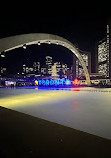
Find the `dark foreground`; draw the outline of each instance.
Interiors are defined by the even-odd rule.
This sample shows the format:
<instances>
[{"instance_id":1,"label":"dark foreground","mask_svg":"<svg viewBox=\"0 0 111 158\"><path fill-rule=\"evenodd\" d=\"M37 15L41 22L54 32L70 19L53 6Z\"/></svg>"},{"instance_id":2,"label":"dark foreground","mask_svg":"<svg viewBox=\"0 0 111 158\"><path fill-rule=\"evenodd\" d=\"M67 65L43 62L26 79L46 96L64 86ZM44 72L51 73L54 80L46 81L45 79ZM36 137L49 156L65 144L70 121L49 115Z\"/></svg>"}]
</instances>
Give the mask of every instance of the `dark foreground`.
<instances>
[{"instance_id":1,"label":"dark foreground","mask_svg":"<svg viewBox=\"0 0 111 158\"><path fill-rule=\"evenodd\" d=\"M111 140L109 140L89 134L76 130L67 127L54 123L37 118L24 114L10 110L0 107L0 158L44 158L48 157L55 158L105 158L111 158Z\"/></svg>"}]
</instances>

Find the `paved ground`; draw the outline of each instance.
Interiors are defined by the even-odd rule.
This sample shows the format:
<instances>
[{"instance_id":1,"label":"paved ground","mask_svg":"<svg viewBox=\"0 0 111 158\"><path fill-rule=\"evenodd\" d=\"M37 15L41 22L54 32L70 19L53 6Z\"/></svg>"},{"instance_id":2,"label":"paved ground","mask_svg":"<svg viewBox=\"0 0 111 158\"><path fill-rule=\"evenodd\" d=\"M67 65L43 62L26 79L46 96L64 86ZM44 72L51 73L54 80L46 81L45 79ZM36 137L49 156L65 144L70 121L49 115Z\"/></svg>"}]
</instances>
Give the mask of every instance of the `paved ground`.
<instances>
[{"instance_id":1,"label":"paved ground","mask_svg":"<svg viewBox=\"0 0 111 158\"><path fill-rule=\"evenodd\" d=\"M47 89L48 90L43 89L39 90L40 89L6 89L0 88L0 106L1 106L14 110L37 117L53 122L59 123L59 124L86 132L92 134L109 139L111 139L111 88L103 89L90 88L70 89L63 89L59 90L51 89L53 90Z\"/></svg>"},{"instance_id":2,"label":"paved ground","mask_svg":"<svg viewBox=\"0 0 111 158\"><path fill-rule=\"evenodd\" d=\"M111 140L110 140L96 136L80 131L54 123L25 114L1 107L0 108L0 158L42 158L46 157L47 158L111 158Z\"/></svg>"}]
</instances>

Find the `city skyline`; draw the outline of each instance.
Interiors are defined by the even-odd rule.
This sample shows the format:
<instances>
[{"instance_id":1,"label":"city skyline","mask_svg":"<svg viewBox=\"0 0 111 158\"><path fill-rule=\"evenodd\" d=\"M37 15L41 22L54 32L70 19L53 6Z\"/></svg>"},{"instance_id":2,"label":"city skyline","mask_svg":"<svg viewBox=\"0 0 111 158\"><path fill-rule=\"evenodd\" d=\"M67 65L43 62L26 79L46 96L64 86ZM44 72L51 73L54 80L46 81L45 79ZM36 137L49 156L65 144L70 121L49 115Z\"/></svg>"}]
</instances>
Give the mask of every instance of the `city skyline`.
<instances>
[{"instance_id":1,"label":"city skyline","mask_svg":"<svg viewBox=\"0 0 111 158\"><path fill-rule=\"evenodd\" d=\"M73 60L72 62L72 58L71 60L72 54L66 49L62 47L61 46L61 50L58 46L55 45L49 46L45 44L42 44L42 46L32 45L34 46L28 46L27 49L20 48L12 50L13 51L6 52L5 57L6 58L1 58L1 61L2 67L6 67L13 72L15 72L20 71L18 70L22 68L22 65L26 64L29 68L30 67L33 65L33 62L40 62L42 67L43 66L44 66L46 61L45 57L48 56L52 56L53 60L53 62L59 62L68 64L69 67L71 67ZM65 58L61 56L65 54ZM41 54L38 54L38 51L41 52ZM51 53L55 51L55 55L52 54L54 53ZM50 46L50 50L49 48ZM51 48L52 46L52 50Z\"/></svg>"},{"instance_id":2,"label":"city skyline","mask_svg":"<svg viewBox=\"0 0 111 158\"><path fill-rule=\"evenodd\" d=\"M44 59L45 59L43 64L38 60L39 61L34 60L33 62L31 59L30 64L26 59L26 62L22 62L18 69L17 67L15 71L14 67L16 67L16 65L14 66L13 64L13 70L11 67L11 69L5 65L1 67L1 72L2 76L7 75L9 76L13 74L14 76L17 75L32 75L32 74L36 76L37 75L43 76L46 75L52 75L54 70L53 67L55 67L57 72L57 74L60 78L60 76L64 78L71 78L69 79L74 80L76 78L84 78L85 75L82 67L80 61L79 63L77 58L73 53L73 58L72 65L68 65L64 62L59 60L59 59L55 60L50 56L48 55L44 57L46 58L41 57ZM87 68L88 68L88 72L91 73L91 62L90 55L92 55L88 52L81 52L81 55L84 61ZM6 65L10 65L9 63ZM16 56L15 52L14 55ZM25 50L27 49L25 48L24 48ZM7 57L6 60L8 60ZM12 55L13 57L13 54ZM15 62L16 64L16 61Z\"/></svg>"},{"instance_id":3,"label":"city skyline","mask_svg":"<svg viewBox=\"0 0 111 158\"><path fill-rule=\"evenodd\" d=\"M31 73L40 74L42 73L41 69L47 68L50 69L51 72L52 70L51 71L52 68L49 68L51 64L51 67L55 64L59 64L60 66L64 65L68 65L67 64L58 60L56 61L55 59L54 61L52 57L48 55L49 56L44 56L46 57L42 59L44 59L44 63L42 63L38 60L39 61L33 60L35 61L30 62L30 65L29 62L25 63L27 62L23 62L18 69L18 71L15 71L13 68L13 70L5 66L2 66L2 70L0 71L4 71L3 70L8 72L8 74L19 74L17 73L22 74L24 72L26 74ZM52 73L50 73L47 71L47 74L50 74ZM51 62L50 60L49 58L51 58ZM49 67L46 66L49 65ZM46 73L46 72L44 73L45 75ZM13 66L14 68L14 65ZM58 68L58 65L57 66ZM3 75L3 72L2 73Z\"/></svg>"}]
</instances>

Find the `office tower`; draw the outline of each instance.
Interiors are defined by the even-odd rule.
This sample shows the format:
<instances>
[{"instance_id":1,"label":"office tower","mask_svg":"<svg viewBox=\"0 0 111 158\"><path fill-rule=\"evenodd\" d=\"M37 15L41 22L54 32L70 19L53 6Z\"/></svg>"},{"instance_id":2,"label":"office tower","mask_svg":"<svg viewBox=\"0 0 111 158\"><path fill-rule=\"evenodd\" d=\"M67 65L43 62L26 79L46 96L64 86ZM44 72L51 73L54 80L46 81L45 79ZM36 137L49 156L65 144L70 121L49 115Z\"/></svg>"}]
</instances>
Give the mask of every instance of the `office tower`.
<instances>
[{"instance_id":1,"label":"office tower","mask_svg":"<svg viewBox=\"0 0 111 158\"><path fill-rule=\"evenodd\" d=\"M111 17L108 21L107 30L107 48L109 56L108 55L109 59L109 63L108 61L109 67L109 78L111 78Z\"/></svg>"},{"instance_id":2,"label":"office tower","mask_svg":"<svg viewBox=\"0 0 111 158\"><path fill-rule=\"evenodd\" d=\"M57 74L62 78L67 78L67 71L68 69L67 64L65 64L60 62L56 62L56 64Z\"/></svg>"},{"instance_id":3,"label":"office tower","mask_svg":"<svg viewBox=\"0 0 111 158\"><path fill-rule=\"evenodd\" d=\"M26 73L26 65L24 63L23 68L23 73Z\"/></svg>"},{"instance_id":4,"label":"office tower","mask_svg":"<svg viewBox=\"0 0 111 158\"><path fill-rule=\"evenodd\" d=\"M61 70L61 63L60 62L56 62L56 65L57 73L58 75Z\"/></svg>"},{"instance_id":5,"label":"office tower","mask_svg":"<svg viewBox=\"0 0 111 158\"><path fill-rule=\"evenodd\" d=\"M59 75L57 73L57 66L55 62L54 65L52 67L52 77L59 77Z\"/></svg>"},{"instance_id":6,"label":"office tower","mask_svg":"<svg viewBox=\"0 0 111 158\"><path fill-rule=\"evenodd\" d=\"M31 67L29 67L24 64L23 67L23 74L33 73L34 69Z\"/></svg>"},{"instance_id":7,"label":"office tower","mask_svg":"<svg viewBox=\"0 0 111 158\"><path fill-rule=\"evenodd\" d=\"M61 69L63 74L63 78L67 78L67 64L63 64L62 62Z\"/></svg>"},{"instance_id":8,"label":"office tower","mask_svg":"<svg viewBox=\"0 0 111 158\"><path fill-rule=\"evenodd\" d=\"M107 26L106 33L106 37L105 37L97 43L97 47L96 62L97 60L96 66L97 72L101 74L106 78L111 78L111 20L109 20L107 25L106 28Z\"/></svg>"},{"instance_id":9,"label":"office tower","mask_svg":"<svg viewBox=\"0 0 111 158\"><path fill-rule=\"evenodd\" d=\"M33 66L34 73L40 74L40 62L35 62L34 61Z\"/></svg>"},{"instance_id":10,"label":"office tower","mask_svg":"<svg viewBox=\"0 0 111 158\"><path fill-rule=\"evenodd\" d=\"M99 73L106 77L109 77L109 57L108 53L109 55L107 48L107 41L105 37L104 39L98 42L98 49L97 47L98 53L98 73Z\"/></svg>"},{"instance_id":11,"label":"office tower","mask_svg":"<svg viewBox=\"0 0 111 158\"><path fill-rule=\"evenodd\" d=\"M46 56L46 68L47 74L51 75L52 73L52 57L48 56Z\"/></svg>"},{"instance_id":12,"label":"office tower","mask_svg":"<svg viewBox=\"0 0 111 158\"><path fill-rule=\"evenodd\" d=\"M26 68L26 73L33 73L33 68L29 67L31 68L27 67Z\"/></svg>"},{"instance_id":13,"label":"office tower","mask_svg":"<svg viewBox=\"0 0 111 158\"><path fill-rule=\"evenodd\" d=\"M46 67L42 67L41 69L41 73L42 75L46 75L47 73Z\"/></svg>"},{"instance_id":14,"label":"office tower","mask_svg":"<svg viewBox=\"0 0 111 158\"><path fill-rule=\"evenodd\" d=\"M84 61L89 73L91 73L91 53L90 52L86 52L82 51L79 50L80 53ZM85 76L85 74L82 66L78 58L76 58L76 78L81 78L82 80ZM74 62L75 62L75 61L74 60ZM74 65L74 64L73 63L73 65Z\"/></svg>"}]
</instances>

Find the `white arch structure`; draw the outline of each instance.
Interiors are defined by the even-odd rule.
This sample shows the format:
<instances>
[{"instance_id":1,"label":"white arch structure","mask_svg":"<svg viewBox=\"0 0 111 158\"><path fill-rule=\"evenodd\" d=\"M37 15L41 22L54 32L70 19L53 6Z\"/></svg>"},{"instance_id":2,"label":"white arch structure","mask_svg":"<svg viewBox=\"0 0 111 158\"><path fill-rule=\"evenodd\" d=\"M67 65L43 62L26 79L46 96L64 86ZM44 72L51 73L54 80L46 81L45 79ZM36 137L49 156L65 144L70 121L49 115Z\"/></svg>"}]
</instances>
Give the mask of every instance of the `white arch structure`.
<instances>
[{"instance_id":1,"label":"white arch structure","mask_svg":"<svg viewBox=\"0 0 111 158\"><path fill-rule=\"evenodd\" d=\"M87 81L87 85L90 86L90 79L88 71L86 66L80 54L78 49L69 41L62 37L55 35L51 34L39 33L32 33L28 34L25 34L19 35L3 38L0 39L0 52L5 52L16 48L23 47L24 44L28 45L44 43L51 44L55 44L63 46L67 48L75 54L79 60L82 66L85 73L86 81Z\"/></svg>"}]
</instances>

